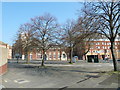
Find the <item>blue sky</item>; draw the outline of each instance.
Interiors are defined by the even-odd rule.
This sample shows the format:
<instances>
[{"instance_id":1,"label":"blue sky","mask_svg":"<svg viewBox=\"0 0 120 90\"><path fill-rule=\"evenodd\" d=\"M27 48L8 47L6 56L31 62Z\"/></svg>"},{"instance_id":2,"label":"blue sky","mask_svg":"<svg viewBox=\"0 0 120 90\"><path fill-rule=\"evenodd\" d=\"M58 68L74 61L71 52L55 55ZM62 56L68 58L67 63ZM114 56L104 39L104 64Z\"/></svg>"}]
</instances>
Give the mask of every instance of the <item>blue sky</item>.
<instances>
[{"instance_id":1,"label":"blue sky","mask_svg":"<svg viewBox=\"0 0 120 90\"><path fill-rule=\"evenodd\" d=\"M29 22L30 18L34 18L32 17L43 15L45 13L49 13L57 18L58 22L62 24L63 22L64 24L67 19L74 19L76 20L78 16L77 11L77 10L81 8L81 4L77 2L3 2L2 5L2 38L1 42L2 41L9 44L10 45L14 44L13 43L14 38L15 40L15 36L18 30L20 25L25 23L28 22Z\"/></svg>"}]
</instances>

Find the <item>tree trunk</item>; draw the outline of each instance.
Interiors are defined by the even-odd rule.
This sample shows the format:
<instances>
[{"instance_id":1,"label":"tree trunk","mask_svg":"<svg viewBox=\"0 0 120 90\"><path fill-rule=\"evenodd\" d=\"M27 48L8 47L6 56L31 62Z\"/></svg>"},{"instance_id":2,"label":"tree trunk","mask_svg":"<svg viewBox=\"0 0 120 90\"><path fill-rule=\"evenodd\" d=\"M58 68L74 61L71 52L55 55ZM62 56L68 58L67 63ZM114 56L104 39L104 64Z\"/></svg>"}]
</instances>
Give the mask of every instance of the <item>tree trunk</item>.
<instances>
[{"instance_id":1,"label":"tree trunk","mask_svg":"<svg viewBox=\"0 0 120 90\"><path fill-rule=\"evenodd\" d=\"M18 60L19 60L17 56L17 62L18 64Z\"/></svg>"},{"instance_id":2,"label":"tree trunk","mask_svg":"<svg viewBox=\"0 0 120 90\"><path fill-rule=\"evenodd\" d=\"M29 60L30 61L28 57L29 53L28 51L26 54L26 63L29 64Z\"/></svg>"},{"instance_id":3,"label":"tree trunk","mask_svg":"<svg viewBox=\"0 0 120 90\"><path fill-rule=\"evenodd\" d=\"M73 52L73 48L71 46L70 55L70 62L68 63L72 63Z\"/></svg>"},{"instance_id":4,"label":"tree trunk","mask_svg":"<svg viewBox=\"0 0 120 90\"><path fill-rule=\"evenodd\" d=\"M111 50L113 62L114 67L114 71L117 71L117 65L114 53L114 49L113 51L114 47L114 42L111 42L111 49L110 47Z\"/></svg>"},{"instance_id":5,"label":"tree trunk","mask_svg":"<svg viewBox=\"0 0 120 90\"><path fill-rule=\"evenodd\" d=\"M67 62L68 60L69 52L68 54L67 52Z\"/></svg>"},{"instance_id":6,"label":"tree trunk","mask_svg":"<svg viewBox=\"0 0 120 90\"><path fill-rule=\"evenodd\" d=\"M42 61L41 66L44 66L45 56L45 51L43 49L43 57Z\"/></svg>"},{"instance_id":7,"label":"tree trunk","mask_svg":"<svg viewBox=\"0 0 120 90\"><path fill-rule=\"evenodd\" d=\"M86 53L84 56L84 60L86 60Z\"/></svg>"},{"instance_id":8,"label":"tree trunk","mask_svg":"<svg viewBox=\"0 0 120 90\"><path fill-rule=\"evenodd\" d=\"M62 52L61 49L61 45L60 48L60 62L61 60L61 56Z\"/></svg>"},{"instance_id":9,"label":"tree trunk","mask_svg":"<svg viewBox=\"0 0 120 90\"><path fill-rule=\"evenodd\" d=\"M28 54L26 54L26 61L27 65L29 62L28 58Z\"/></svg>"}]
</instances>

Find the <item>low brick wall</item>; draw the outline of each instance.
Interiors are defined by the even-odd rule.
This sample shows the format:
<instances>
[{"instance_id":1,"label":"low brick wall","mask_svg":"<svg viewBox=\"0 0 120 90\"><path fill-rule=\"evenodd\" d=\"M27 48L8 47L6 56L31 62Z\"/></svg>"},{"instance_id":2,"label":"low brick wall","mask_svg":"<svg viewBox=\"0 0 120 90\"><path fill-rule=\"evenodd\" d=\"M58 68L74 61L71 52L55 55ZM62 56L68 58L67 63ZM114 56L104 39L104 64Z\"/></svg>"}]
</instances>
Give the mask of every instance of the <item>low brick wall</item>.
<instances>
[{"instance_id":1,"label":"low brick wall","mask_svg":"<svg viewBox=\"0 0 120 90\"><path fill-rule=\"evenodd\" d=\"M0 75L5 74L3 73L7 72L7 63L1 66L0 67Z\"/></svg>"},{"instance_id":2,"label":"low brick wall","mask_svg":"<svg viewBox=\"0 0 120 90\"><path fill-rule=\"evenodd\" d=\"M7 70L7 61L8 51L6 47L0 47L0 75L4 74Z\"/></svg>"}]
</instances>

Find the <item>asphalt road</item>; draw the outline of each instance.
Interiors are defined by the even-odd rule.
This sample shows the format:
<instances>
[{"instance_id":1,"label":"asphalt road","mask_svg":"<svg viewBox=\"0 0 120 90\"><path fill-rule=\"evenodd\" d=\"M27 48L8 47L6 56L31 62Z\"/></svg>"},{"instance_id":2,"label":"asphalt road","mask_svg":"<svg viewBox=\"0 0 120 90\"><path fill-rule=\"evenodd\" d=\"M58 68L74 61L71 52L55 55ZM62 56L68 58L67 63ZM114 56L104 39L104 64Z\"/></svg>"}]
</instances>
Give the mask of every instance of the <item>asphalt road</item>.
<instances>
[{"instance_id":1,"label":"asphalt road","mask_svg":"<svg viewBox=\"0 0 120 90\"><path fill-rule=\"evenodd\" d=\"M104 73L104 71L109 71L113 69L112 63L93 63L79 62L75 64L68 64L68 62L57 62L50 64L46 64L46 67L37 67L40 66L40 63L32 64L24 64L13 62L9 62L8 65L8 72L4 75L2 77L2 83L4 87L9 88L62 88L68 86L70 86L78 82L82 82L82 81L86 80L91 77L96 78L100 77L101 73ZM55 64L56 63L58 64Z\"/></svg>"}]
</instances>

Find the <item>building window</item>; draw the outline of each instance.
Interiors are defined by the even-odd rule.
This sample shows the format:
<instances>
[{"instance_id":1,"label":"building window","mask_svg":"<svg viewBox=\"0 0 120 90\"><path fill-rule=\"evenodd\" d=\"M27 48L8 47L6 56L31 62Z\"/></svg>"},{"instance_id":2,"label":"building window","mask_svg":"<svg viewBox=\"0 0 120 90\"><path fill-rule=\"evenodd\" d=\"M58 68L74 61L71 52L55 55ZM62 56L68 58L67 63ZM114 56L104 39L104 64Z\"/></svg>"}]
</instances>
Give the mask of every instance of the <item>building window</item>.
<instances>
[{"instance_id":1,"label":"building window","mask_svg":"<svg viewBox=\"0 0 120 90\"><path fill-rule=\"evenodd\" d=\"M110 49L110 46L108 46L108 49Z\"/></svg>"},{"instance_id":2,"label":"building window","mask_svg":"<svg viewBox=\"0 0 120 90\"><path fill-rule=\"evenodd\" d=\"M91 45L94 45L96 43L91 43Z\"/></svg>"},{"instance_id":3,"label":"building window","mask_svg":"<svg viewBox=\"0 0 120 90\"><path fill-rule=\"evenodd\" d=\"M97 42L96 45L99 45L101 43Z\"/></svg>"},{"instance_id":4,"label":"building window","mask_svg":"<svg viewBox=\"0 0 120 90\"><path fill-rule=\"evenodd\" d=\"M110 45L110 43L107 43L107 45Z\"/></svg>"},{"instance_id":5,"label":"building window","mask_svg":"<svg viewBox=\"0 0 120 90\"><path fill-rule=\"evenodd\" d=\"M52 58L52 55L49 55L49 58Z\"/></svg>"},{"instance_id":6,"label":"building window","mask_svg":"<svg viewBox=\"0 0 120 90\"><path fill-rule=\"evenodd\" d=\"M60 58L60 53L58 53L58 58Z\"/></svg>"},{"instance_id":7,"label":"building window","mask_svg":"<svg viewBox=\"0 0 120 90\"><path fill-rule=\"evenodd\" d=\"M101 53L104 53L104 50L100 50Z\"/></svg>"},{"instance_id":8,"label":"building window","mask_svg":"<svg viewBox=\"0 0 120 90\"><path fill-rule=\"evenodd\" d=\"M106 45L104 48L105 49L107 49Z\"/></svg>"},{"instance_id":9,"label":"building window","mask_svg":"<svg viewBox=\"0 0 120 90\"><path fill-rule=\"evenodd\" d=\"M31 53L30 55L30 60L32 60L32 56L33 57Z\"/></svg>"},{"instance_id":10,"label":"building window","mask_svg":"<svg viewBox=\"0 0 120 90\"><path fill-rule=\"evenodd\" d=\"M117 51L120 52L120 50Z\"/></svg>"},{"instance_id":11,"label":"building window","mask_svg":"<svg viewBox=\"0 0 120 90\"><path fill-rule=\"evenodd\" d=\"M106 51L109 52L109 50Z\"/></svg>"},{"instance_id":12,"label":"building window","mask_svg":"<svg viewBox=\"0 0 120 90\"><path fill-rule=\"evenodd\" d=\"M92 49L93 49L93 47L89 48Z\"/></svg>"},{"instance_id":13,"label":"building window","mask_svg":"<svg viewBox=\"0 0 120 90\"><path fill-rule=\"evenodd\" d=\"M104 49L104 45L102 48Z\"/></svg>"},{"instance_id":14,"label":"building window","mask_svg":"<svg viewBox=\"0 0 120 90\"><path fill-rule=\"evenodd\" d=\"M100 49L100 47L98 46L95 48Z\"/></svg>"},{"instance_id":15,"label":"building window","mask_svg":"<svg viewBox=\"0 0 120 90\"><path fill-rule=\"evenodd\" d=\"M54 58L56 58L56 53L54 51Z\"/></svg>"},{"instance_id":16,"label":"building window","mask_svg":"<svg viewBox=\"0 0 120 90\"><path fill-rule=\"evenodd\" d=\"M63 54L63 58L66 58L66 56L67 55Z\"/></svg>"},{"instance_id":17,"label":"building window","mask_svg":"<svg viewBox=\"0 0 120 90\"><path fill-rule=\"evenodd\" d=\"M41 54L37 53L37 59L40 59L41 58Z\"/></svg>"},{"instance_id":18,"label":"building window","mask_svg":"<svg viewBox=\"0 0 120 90\"><path fill-rule=\"evenodd\" d=\"M96 53L96 51L93 51L93 53Z\"/></svg>"},{"instance_id":19,"label":"building window","mask_svg":"<svg viewBox=\"0 0 120 90\"><path fill-rule=\"evenodd\" d=\"M54 55L54 58L56 58L56 55Z\"/></svg>"}]
</instances>

